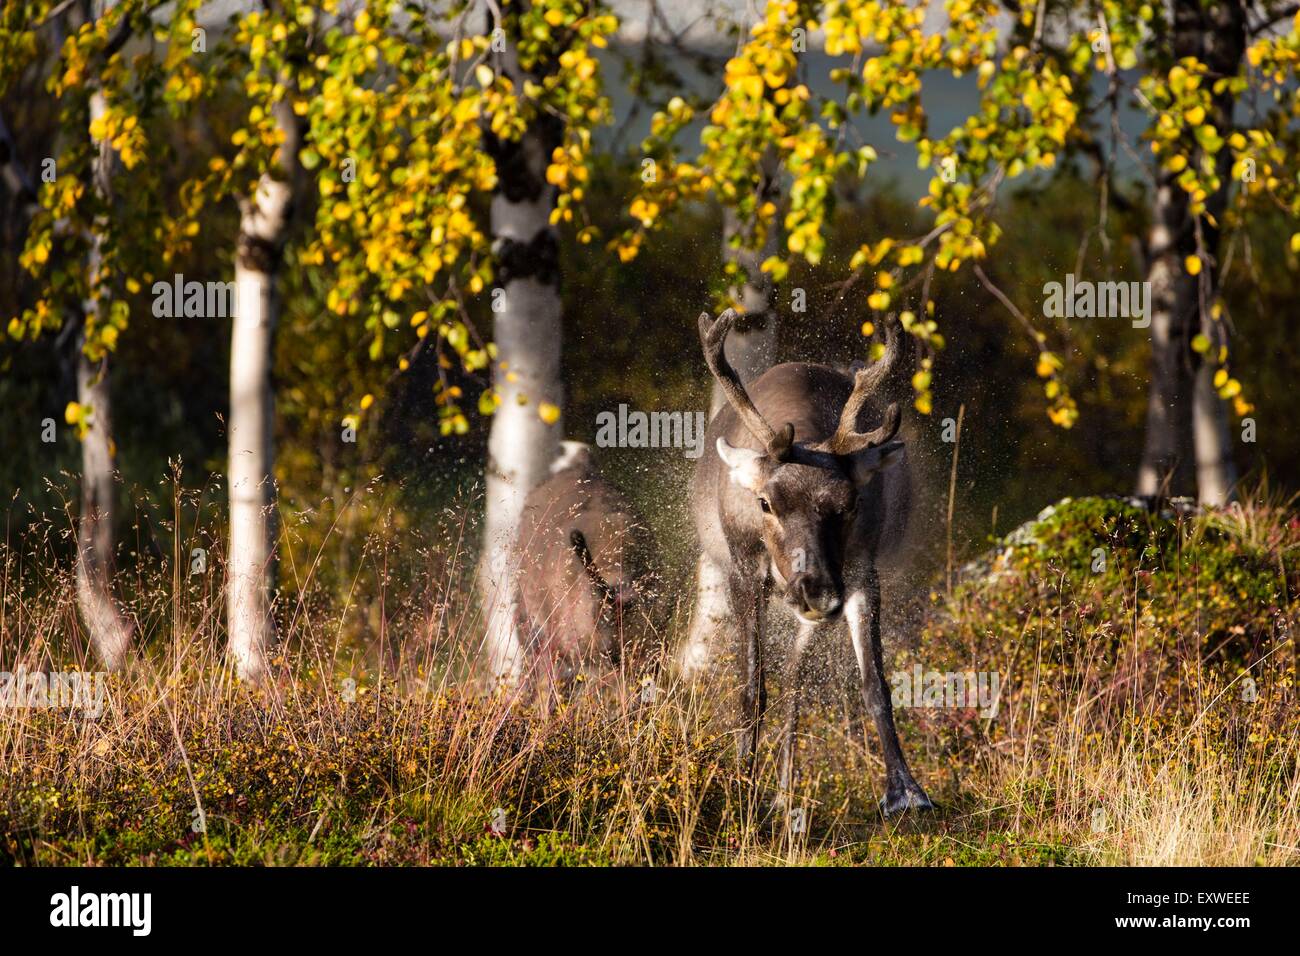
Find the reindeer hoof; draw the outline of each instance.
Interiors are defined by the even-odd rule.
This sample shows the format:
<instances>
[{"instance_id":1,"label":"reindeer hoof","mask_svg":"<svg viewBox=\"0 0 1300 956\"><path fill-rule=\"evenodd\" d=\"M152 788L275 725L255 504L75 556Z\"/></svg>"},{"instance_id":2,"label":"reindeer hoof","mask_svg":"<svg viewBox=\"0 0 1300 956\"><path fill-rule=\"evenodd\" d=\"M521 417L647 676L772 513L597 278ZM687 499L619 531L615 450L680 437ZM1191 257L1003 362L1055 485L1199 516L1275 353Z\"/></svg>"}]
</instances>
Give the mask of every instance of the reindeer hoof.
<instances>
[{"instance_id":1,"label":"reindeer hoof","mask_svg":"<svg viewBox=\"0 0 1300 956\"><path fill-rule=\"evenodd\" d=\"M913 783L890 788L879 803L884 816L889 817L908 810L932 810L936 808L919 785Z\"/></svg>"}]
</instances>

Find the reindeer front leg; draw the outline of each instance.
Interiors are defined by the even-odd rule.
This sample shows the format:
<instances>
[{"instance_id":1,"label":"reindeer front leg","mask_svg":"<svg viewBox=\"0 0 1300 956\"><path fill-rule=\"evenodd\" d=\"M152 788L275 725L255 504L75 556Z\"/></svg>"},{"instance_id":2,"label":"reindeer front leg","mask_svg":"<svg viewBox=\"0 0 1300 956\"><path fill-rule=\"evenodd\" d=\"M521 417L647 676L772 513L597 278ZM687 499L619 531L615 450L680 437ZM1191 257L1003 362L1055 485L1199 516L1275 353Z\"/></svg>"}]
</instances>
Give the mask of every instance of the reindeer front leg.
<instances>
[{"instance_id":1,"label":"reindeer front leg","mask_svg":"<svg viewBox=\"0 0 1300 956\"><path fill-rule=\"evenodd\" d=\"M787 694L788 704L787 717L783 737L780 773L780 793L777 804L788 808L792 806L796 779L796 751L803 683L802 676L805 654L812 637L815 625L805 622L801 622L793 645L787 658L783 688Z\"/></svg>"},{"instance_id":2,"label":"reindeer front leg","mask_svg":"<svg viewBox=\"0 0 1300 956\"><path fill-rule=\"evenodd\" d=\"M878 574L873 564L867 571L864 586L848 595L845 612L862 680L862 694L866 712L874 720L881 743L887 778L885 795L879 803L886 816L908 809L933 809L933 805L908 768L896 732L889 689L884 675L880 627L880 590Z\"/></svg>"},{"instance_id":3,"label":"reindeer front leg","mask_svg":"<svg viewBox=\"0 0 1300 956\"><path fill-rule=\"evenodd\" d=\"M763 655L763 642L769 586L767 582L765 569L749 569L733 568L729 580L729 598L732 609L737 618L740 637L739 659L742 688L741 725L738 746L738 754L742 768L752 779L755 771L762 719L766 709L766 694Z\"/></svg>"}]
</instances>

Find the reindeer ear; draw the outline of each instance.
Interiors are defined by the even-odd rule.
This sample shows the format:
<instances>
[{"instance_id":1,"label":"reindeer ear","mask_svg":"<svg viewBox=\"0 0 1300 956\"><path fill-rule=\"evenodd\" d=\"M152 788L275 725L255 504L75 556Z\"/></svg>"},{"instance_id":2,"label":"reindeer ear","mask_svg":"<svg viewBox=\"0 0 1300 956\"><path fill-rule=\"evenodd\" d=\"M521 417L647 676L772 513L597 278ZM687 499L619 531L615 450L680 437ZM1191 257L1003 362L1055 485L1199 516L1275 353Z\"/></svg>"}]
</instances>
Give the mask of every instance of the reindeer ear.
<instances>
[{"instance_id":1,"label":"reindeer ear","mask_svg":"<svg viewBox=\"0 0 1300 956\"><path fill-rule=\"evenodd\" d=\"M730 480L736 484L757 493L763 483L761 463L766 456L762 453L751 449L733 447L725 439L720 437L715 444L720 458L730 471Z\"/></svg>"},{"instance_id":2,"label":"reindeer ear","mask_svg":"<svg viewBox=\"0 0 1300 956\"><path fill-rule=\"evenodd\" d=\"M873 475L884 471L903 460L906 445L900 441L890 441L878 447L868 449L853 455L849 459L852 478L855 484L862 485Z\"/></svg>"}]
</instances>

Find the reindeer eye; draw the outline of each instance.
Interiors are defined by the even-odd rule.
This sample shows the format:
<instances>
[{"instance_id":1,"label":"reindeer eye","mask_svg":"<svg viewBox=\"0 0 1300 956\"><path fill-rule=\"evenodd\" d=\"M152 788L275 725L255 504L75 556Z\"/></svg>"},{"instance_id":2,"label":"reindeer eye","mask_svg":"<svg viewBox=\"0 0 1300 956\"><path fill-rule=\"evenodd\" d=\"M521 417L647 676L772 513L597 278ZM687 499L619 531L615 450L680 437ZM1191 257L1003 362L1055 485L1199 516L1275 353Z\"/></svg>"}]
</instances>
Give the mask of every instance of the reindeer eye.
<instances>
[{"instance_id":1,"label":"reindeer eye","mask_svg":"<svg viewBox=\"0 0 1300 956\"><path fill-rule=\"evenodd\" d=\"M759 500L760 507L763 513L770 514L772 511L770 503L768 499L761 497L757 500Z\"/></svg>"}]
</instances>

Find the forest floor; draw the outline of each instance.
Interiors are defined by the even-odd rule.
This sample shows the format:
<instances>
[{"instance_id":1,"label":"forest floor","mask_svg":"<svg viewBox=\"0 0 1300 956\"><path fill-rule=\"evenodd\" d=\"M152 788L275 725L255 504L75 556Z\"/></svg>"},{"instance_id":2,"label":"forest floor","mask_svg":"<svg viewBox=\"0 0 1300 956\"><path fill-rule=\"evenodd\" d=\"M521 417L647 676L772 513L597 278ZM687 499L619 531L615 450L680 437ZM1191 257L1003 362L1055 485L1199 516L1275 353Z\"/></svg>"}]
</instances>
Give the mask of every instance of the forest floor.
<instances>
[{"instance_id":1,"label":"forest floor","mask_svg":"<svg viewBox=\"0 0 1300 956\"><path fill-rule=\"evenodd\" d=\"M1198 516L1152 515L1116 499L1063 502L1009 537L950 588L932 595L916 641L888 649L903 749L938 809L885 820L876 808L884 783L875 735L859 733L846 680L820 679L799 739L800 778L788 810L774 811L776 741L788 689L773 684L761 758L753 780L736 765L730 671L687 683L668 666L644 673L631 663L547 716L504 692L484 693L463 671L479 628L458 582L412 598L409 611L361 615L361 626L307 599L290 610L270 683L256 692L240 686L220 663L220 588L171 585L164 568L141 589L161 597L142 623L144 650L125 671L98 679L79 669L71 583L6 552L0 639L10 677L0 718L0 861L13 864L196 865L894 865L1293 864L1300 860L1300 709L1296 705L1292 596L1300 579L1300 523L1287 502ZM53 673L82 673L75 706L24 706ZM997 683L996 701L944 694L953 674ZM937 690L908 698L903 674Z\"/></svg>"}]
</instances>

